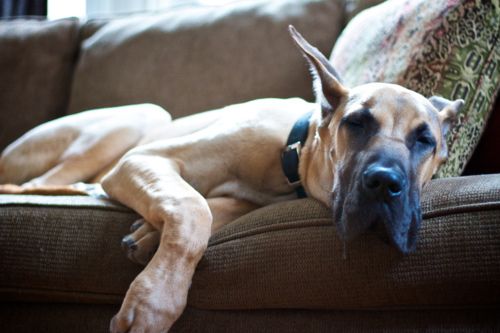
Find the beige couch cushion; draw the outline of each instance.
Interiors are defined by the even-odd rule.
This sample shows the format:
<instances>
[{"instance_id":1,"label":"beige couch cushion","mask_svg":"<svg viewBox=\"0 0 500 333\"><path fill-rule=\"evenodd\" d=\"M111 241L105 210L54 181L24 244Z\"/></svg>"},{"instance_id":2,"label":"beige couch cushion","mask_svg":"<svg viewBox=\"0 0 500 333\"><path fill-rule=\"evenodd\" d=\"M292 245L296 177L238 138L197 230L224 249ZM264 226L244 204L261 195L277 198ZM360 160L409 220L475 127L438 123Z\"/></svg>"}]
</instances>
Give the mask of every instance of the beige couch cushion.
<instances>
[{"instance_id":1,"label":"beige couch cushion","mask_svg":"<svg viewBox=\"0 0 500 333\"><path fill-rule=\"evenodd\" d=\"M9 21L0 21L0 151L24 132L45 121L64 115L67 105L71 77L78 48L78 32L79 22L75 19L66 19L54 21L19 20Z\"/></svg>"},{"instance_id":2,"label":"beige couch cushion","mask_svg":"<svg viewBox=\"0 0 500 333\"><path fill-rule=\"evenodd\" d=\"M310 80L305 62L288 35L287 26L292 23L312 42L324 52L329 52L343 24L343 11L341 3L331 0L309 1L281 0L275 1L244 1L224 6L208 7L190 7L166 12L162 14L144 15L110 21L92 34L91 31L103 23L93 24L91 28L82 30L90 37L83 41L81 55L75 74L69 109L71 113L97 107L146 102L159 104L172 113L175 117L239 102L262 97L286 97L293 96L312 97Z\"/></svg>"}]
</instances>

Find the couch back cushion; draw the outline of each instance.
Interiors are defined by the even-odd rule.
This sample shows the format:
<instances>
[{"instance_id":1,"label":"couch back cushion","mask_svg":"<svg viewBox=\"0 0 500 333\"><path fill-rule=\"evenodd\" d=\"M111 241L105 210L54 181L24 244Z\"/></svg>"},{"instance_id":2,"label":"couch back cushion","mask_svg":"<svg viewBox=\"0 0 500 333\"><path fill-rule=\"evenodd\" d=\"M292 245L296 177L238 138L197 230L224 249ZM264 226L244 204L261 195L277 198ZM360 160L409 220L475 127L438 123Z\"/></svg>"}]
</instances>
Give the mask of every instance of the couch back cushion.
<instances>
[{"instance_id":1,"label":"couch back cushion","mask_svg":"<svg viewBox=\"0 0 500 333\"><path fill-rule=\"evenodd\" d=\"M90 37L82 41L81 55L76 69L71 96L69 111L71 113L93 108L147 102L159 104L177 117L242 101L263 97L280 97L299 96L312 99L310 80L305 62L288 35L287 26L292 24L323 52L329 52L343 24L343 7L339 2L330 0L311 1L279 0L267 1L238 2L224 6L183 7L159 14L151 14L112 20L105 24L93 24L91 29L84 29ZM97 27L97 32L90 33Z\"/></svg>"},{"instance_id":2,"label":"couch back cushion","mask_svg":"<svg viewBox=\"0 0 500 333\"><path fill-rule=\"evenodd\" d=\"M460 175L478 142L493 105L500 84L500 49L498 41L500 37L499 25L500 11L499 1L480 2L471 0L437 1L415 0L389 0L359 14L349 23L336 44L330 59L347 84L352 86L375 81L397 83L427 96L439 95L449 99L463 98L466 104L459 118L459 122L447 139L450 153L448 161L437 173L440 177Z\"/></svg>"},{"instance_id":3,"label":"couch back cushion","mask_svg":"<svg viewBox=\"0 0 500 333\"><path fill-rule=\"evenodd\" d=\"M72 73L78 47L78 32L79 22L75 19L67 19L52 21L18 20L0 21L0 71L1 75L0 84L0 151L24 132L45 121L55 118L64 114L66 110Z\"/></svg>"}]
</instances>

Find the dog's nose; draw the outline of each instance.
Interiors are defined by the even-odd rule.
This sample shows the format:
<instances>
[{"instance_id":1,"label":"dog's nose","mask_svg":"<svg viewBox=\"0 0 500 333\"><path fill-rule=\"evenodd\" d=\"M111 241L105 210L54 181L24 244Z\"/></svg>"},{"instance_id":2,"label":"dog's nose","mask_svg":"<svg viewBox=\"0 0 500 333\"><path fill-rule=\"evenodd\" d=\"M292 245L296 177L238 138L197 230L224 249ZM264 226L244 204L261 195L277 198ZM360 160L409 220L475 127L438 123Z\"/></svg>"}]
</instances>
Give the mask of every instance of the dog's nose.
<instances>
[{"instance_id":1,"label":"dog's nose","mask_svg":"<svg viewBox=\"0 0 500 333\"><path fill-rule=\"evenodd\" d=\"M405 185L404 177L400 171L394 168L390 168L379 165L373 165L363 172L363 183L366 190L377 195L380 195L387 199L391 199L400 196Z\"/></svg>"}]
</instances>

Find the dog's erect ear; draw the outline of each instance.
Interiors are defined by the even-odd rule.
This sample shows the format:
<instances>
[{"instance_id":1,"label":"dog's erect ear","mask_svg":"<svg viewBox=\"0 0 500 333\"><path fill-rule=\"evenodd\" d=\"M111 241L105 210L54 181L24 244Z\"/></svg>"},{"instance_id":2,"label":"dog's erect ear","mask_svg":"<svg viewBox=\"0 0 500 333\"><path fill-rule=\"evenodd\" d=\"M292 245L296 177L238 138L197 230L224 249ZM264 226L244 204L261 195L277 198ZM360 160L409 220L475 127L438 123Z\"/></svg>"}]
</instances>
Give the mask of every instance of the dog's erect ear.
<instances>
[{"instance_id":1,"label":"dog's erect ear","mask_svg":"<svg viewBox=\"0 0 500 333\"><path fill-rule=\"evenodd\" d=\"M441 124L442 137L441 157L444 161L447 157L448 153L446 142L446 136L455 122L458 114L464 103L463 99L458 99L454 101L451 101L445 98L437 96L433 96L428 99L434 107L439 111L438 117Z\"/></svg>"},{"instance_id":2,"label":"dog's erect ear","mask_svg":"<svg viewBox=\"0 0 500 333\"><path fill-rule=\"evenodd\" d=\"M321 103L323 115L325 117L332 113L339 105L343 97L348 96L348 90L341 84L339 76L333 67L325 57L319 50L308 43L294 27L290 25L289 27L289 31L296 44L300 49L310 65L311 71L313 75L314 83L314 88L317 100Z\"/></svg>"}]
</instances>

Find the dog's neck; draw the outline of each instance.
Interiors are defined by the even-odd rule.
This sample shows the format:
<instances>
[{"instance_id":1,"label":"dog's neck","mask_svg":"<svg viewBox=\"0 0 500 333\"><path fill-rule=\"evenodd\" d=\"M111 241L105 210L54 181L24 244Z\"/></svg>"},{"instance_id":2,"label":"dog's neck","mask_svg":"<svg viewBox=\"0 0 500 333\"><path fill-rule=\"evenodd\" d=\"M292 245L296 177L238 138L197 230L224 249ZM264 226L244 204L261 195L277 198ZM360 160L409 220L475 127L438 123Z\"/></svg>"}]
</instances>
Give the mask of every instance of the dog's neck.
<instances>
[{"instance_id":1,"label":"dog's neck","mask_svg":"<svg viewBox=\"0 0 500 333\"><path fill-rule=\"evenodd\" d=\"M312 115L312 112L307 112L298 119L293 126L288 137L285 150L282 153L281 160L282 168L290 185L295 187L295 191L299 199L300 198L306 198L307 195L302 184L299 172L299 162L302 149L305 145L308 138L310 123L310 119Z\"/></svg>"},{"instance_id":2,"label":"dog's neck","mask_svg":"<svg viewBox=\"0 0 500 333\"><path fill-rule=\"evenodd\" d=\"M313 197L319 200L329 207L331 206L331 186L333 183L333 179L335 167L327 144L322 141L319 130L329 130L326 128L320 128L322 120L321 117L321 110L316 110L311 117L308 136L300 155L299 172L301 182L309 196ZM325 167L327 165L331 165L331 168Z\"/></svg>"}]
</instances>

